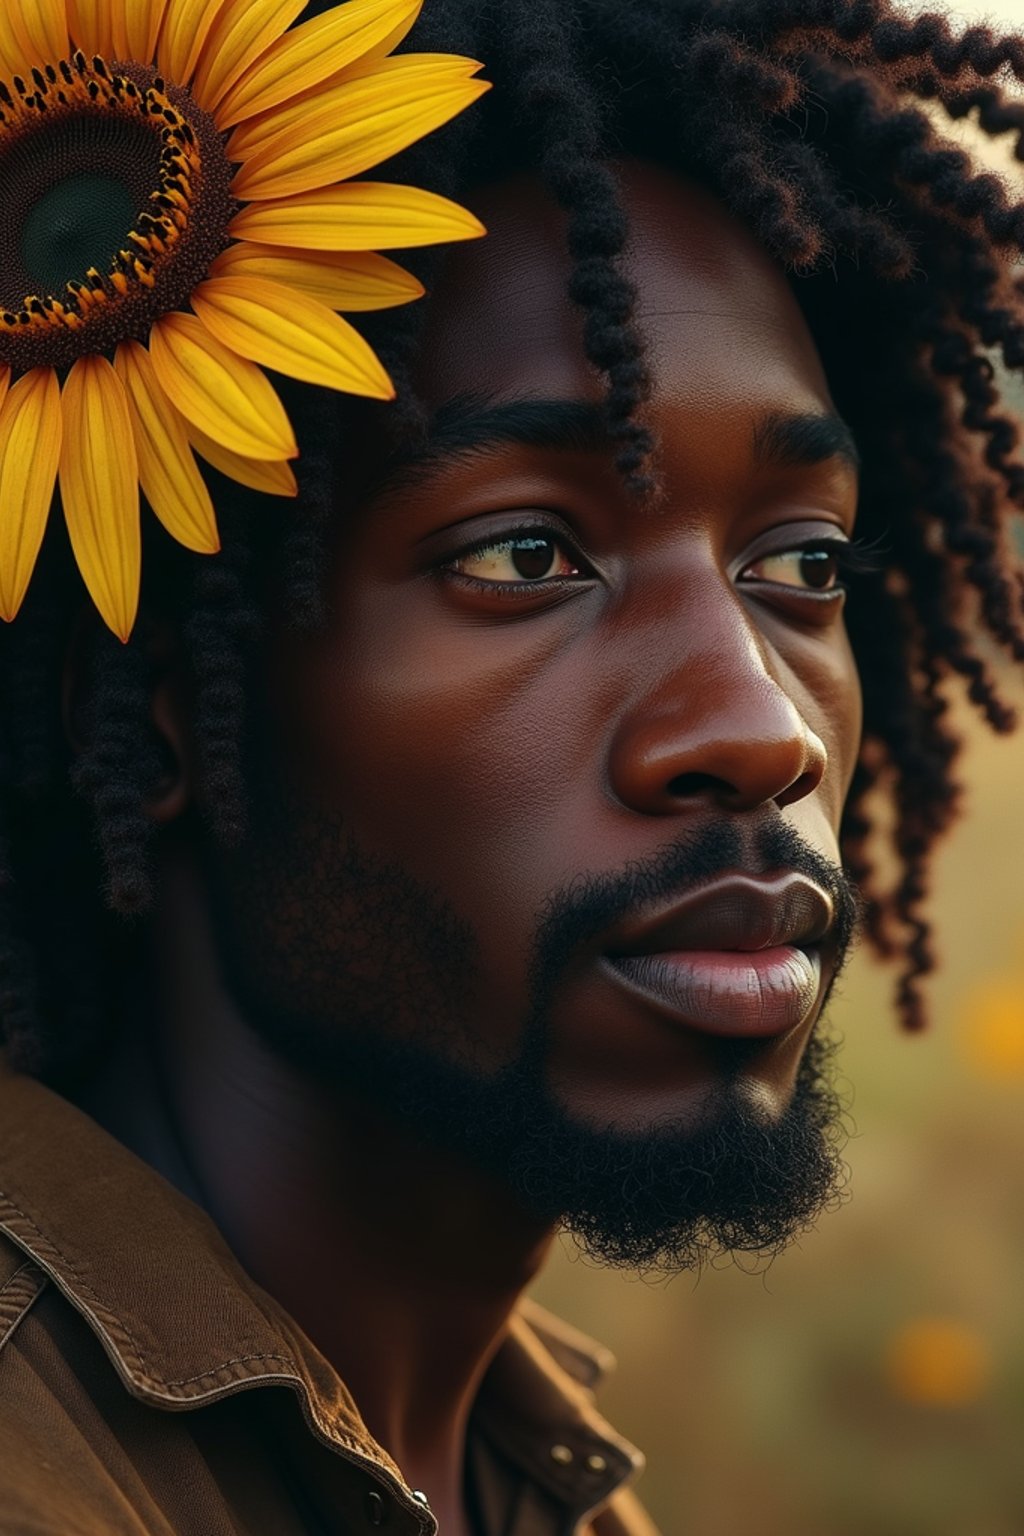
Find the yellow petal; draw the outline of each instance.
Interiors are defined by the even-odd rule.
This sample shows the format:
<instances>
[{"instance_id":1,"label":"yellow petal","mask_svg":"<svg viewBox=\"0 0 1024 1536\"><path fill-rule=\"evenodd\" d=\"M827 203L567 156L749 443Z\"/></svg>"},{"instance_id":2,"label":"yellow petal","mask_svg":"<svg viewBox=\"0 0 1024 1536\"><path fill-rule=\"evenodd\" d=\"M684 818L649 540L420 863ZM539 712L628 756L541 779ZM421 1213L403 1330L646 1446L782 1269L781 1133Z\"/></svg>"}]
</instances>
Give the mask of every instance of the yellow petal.
<instances>
[{"instance_id":1,"label":"yellow petal","mask_svg":"<svg viewBox=\"0 0 1024 1536\"><path fill-rule=\"evenodd\" d=\"M9 80L22 69L24 63L19 45L15 36L10 15L7 11L0 10L0 78Z\"/></svg>"},{"instance_id":2,"label":"yellow petal","mask_svg":"<svg viewBox=\"0 0 1024 1536\"><path fill-rule=\"evenodd\" d=\"M203 48L193 89L197 102L208 112L213 111L222 95L255 60L288 29L305 8L306 0L228 0L220 12Z\"/></svg>"},{"instance_id":3,"label":"yellow petal","mask_svg":"<svg viewBox=\"0 0 1024 1536\"><path fill-rule=\"evenodd\" d=\"M386 68L405 61L388 59L374 74L340 85L326 93L313 121L303 129L289 129L243 166L233 181L233 194L244 200L277 198L297 194L354 176L391 157L458 115L491 88L488 82L464 77L441 65L434 70Z\"/></svg>"},{"instance_id":4,"label":"yellow petal","mask_svg":"<svg viewBox=\"0 0 1024 1536\"><path fill-rule=\"evenodd\" d=\"M283 36L241 76L222 101L215 117L222 131L326 81L383 42L389 42L388 52L405 36L417 19L424 0L350 0L324 14L314 17Z\"/></svg>"},{"instance_id":5,"label":"yellow petal","mask_svg":"<svg viewBox=\"0 0 1024 1536\"><path fill-rule=\"evenodd\" d=\"M328 252L316 254L287 248L241 242L229 247L210 268L210 277L251 276L267 278L295 289L335 310L352 312L380 310L408 303L421 297L425 291L419 280L396 263L373 253Z\"/></svg>"},{"instance_id":6,"label":"yellow petal","mask_svg":"<svg viewBox=\"0 0 1024 1536\"><path fill-rule=\"evenodd\" d=\"M368 49L358 62L360 66L384 59L396 49L411 29L411 24L398 26Z\"/></svg>"},{"instance_id":7,"label":"yellow petal","mask_svg":"<svg viewBox=\"0 0 1024 1536\"><path fill-rule=\"evenodd\" d=\"M158 59L161 70L170 82L180 85L188 85L197 65L205 43L226 0L168 0L158 45Z\"/></svg>"},{"instance_id":8,"label":"yellow petal","mask_svg":"<svg viewBox=\"0 0 1024 1536\"><path fill-rule=\"evenodd\" d=\"M117 61L132 61L148 64L152 63L168 0L108 0L105 9L112 12L113 51Z\"/></svg>"},{"instance_id":9,"label":"yellow petal","mask_svg":"<svg viewBox=\"0 0 1024 1536\"><path fill-rule=\"evenodd\" d=\"M11 379L11 371L9 367L5 365L0 365L0 407L1 409L10 389Z\"/></svg>"},{"instance_id":10,"label":"yellow petal","mask_svg":"<svg viewBox=\"0 0 1024 1536\"><path fill-rule=\"evenodd\" d=\"M129 638L137 613L141 568L138 466L126 393L111 364L102 356L90 355L76 361L64 385L63 399L64 432L60 466L61 495L72 548L84 581L105 623L123 642Z\"/></svg>"},{"instance_id":11,"label":"yellow petal","mask_svg":"<svg viewBox=\"0 0 1024 1536\"><path fill-rule=\"evenodd\" d=\"M302 249L351 252L387 249L408 249L432 244L477 238L487 233L483 225L471 213L446 198L421 189L386 183L359 181L292 198L262 202L242 209L231 225L230 233L240 240Z\"/></svg>"},{"instance_id":12,"label":"yellow petal","mask_svg":"<svg viewBox=\"0 0 1024 1536\"><path fill-rule=\"evenodd\" d=\"M426 75L428 84L469 79L485 67L477 61L460 56L440 54L418 54L368 63L360 60L339 77L294 96L286 102L238 125L229 141L229 158L238 163L258 160L273 152L299 143L326 126L340 126L359 114L389 103L389 77L396 76L396 85L404 81L407 92L415 88L417 76ZM373 102L353 99L355 81L365 82L364 94L372 94Z\"/></svg>"},{"instance_id":13,"label":"yellow petal","mask_svg":"<svg viewBox=\"0 0 1024 1536\"><path fill-rule=\"evenodd\" d=\"M39 553L51 505L60 456L62 428L60 389L55 371L43 367L25 374L7 394L0 412L0 618L13 621L21 605Z\"/></svg>"},{"instance_id":14,"label":"yellow petal","mask_svg":"<svg viewBox=\"0 0 1024 1536\"><path fill-rule=\"evenodd\" d=\"M208 437L190 423L186 423L189 438L197 453L221 473L244 486L269 494L294 498L298 493L297 481L290 464L284 461L258 461L244 458L231 452Z\"/></svg>"},{"instance_id":15,"label":"yellow petal","mask_svg":"<svg viewBox=\"0 0 1024 1536\"><path fill-rule=\"evenodd\" d=\"M298 450L290 423L278 396L260 369L220 343L195 316L173 312L162 317L151 329L150 350L159 383L177 410L194 425L223 446L247 459L274 460L297 458Z\"/></svg>"},{"instance_id":16,"label":"yellow petal","mask_svg":"<svg viewBox=\"0 0 1024 1536\"><path fill-rule=\"evenodd\" d=\"M218 552L220 545L212 499L194 459L182 420L160 388L149 354L139 343L131 342L119 346L113 365L125 388L138 458L140 483L151 508L169 533L187 548L206 555Z\"/></svg>"},{"instance_id":17,"label":"yellow petal","mask_svg":"<svg viewBox=\"0 0 1024 1536\"><path fill-rule=\"evenodd\" d=\"M114 56L112 20L110 12L110 0L66 0L68 25L74 44L90 58L97 53L108 59Z\"/></svg>"},{"instance_id":18,"label":"yellow petal","mask_svg":"<svg viewBox=\"0 0 1024 1536\"><path fill-rule=\"evenodd\" d=\"M193 292L191 302L198 317L221 343L248 359L304 382L377 399L394 399L395 390L385 370L366 341L350 324L317 301L265 278L237 276L208 280Z\"/></svg>"},{"instance_id":19,"label":"yellow petal","mask_svg":"<svg viewBox=\"0 0 1024 1536\"><path fill-rule=\"evenodd\" d=\"M23 53L17 73L24 75L34 65L49 63L54 64L68 54L68 33L65 0L16 0L10 7L10 17L14 36Z\"/></svg>"}]
</instances>

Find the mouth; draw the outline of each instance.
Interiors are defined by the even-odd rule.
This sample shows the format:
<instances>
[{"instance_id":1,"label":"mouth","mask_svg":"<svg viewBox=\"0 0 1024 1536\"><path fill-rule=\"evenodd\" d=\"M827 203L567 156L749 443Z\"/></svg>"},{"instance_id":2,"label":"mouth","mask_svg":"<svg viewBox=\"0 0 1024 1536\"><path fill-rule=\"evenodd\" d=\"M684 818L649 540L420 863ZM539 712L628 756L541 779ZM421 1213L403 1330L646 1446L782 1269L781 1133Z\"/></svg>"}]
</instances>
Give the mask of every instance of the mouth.
<instances>
[{"instance_id":1,"label":"mouth","mask_svg":"<svg viewBox=\"0 0 1024 1536\"><path fill-rule=\"evenodd\" d=\"M770 880L737 874L702 887L667 911L632 923L611 938L600 961L607 975L674 1023L710 1035L734 1038L765 1039L780 1037L806 1023L821 994L823 957L834 922L833 903L822 889L802 875L784 874Z\"/></svg>"}]
</instances>

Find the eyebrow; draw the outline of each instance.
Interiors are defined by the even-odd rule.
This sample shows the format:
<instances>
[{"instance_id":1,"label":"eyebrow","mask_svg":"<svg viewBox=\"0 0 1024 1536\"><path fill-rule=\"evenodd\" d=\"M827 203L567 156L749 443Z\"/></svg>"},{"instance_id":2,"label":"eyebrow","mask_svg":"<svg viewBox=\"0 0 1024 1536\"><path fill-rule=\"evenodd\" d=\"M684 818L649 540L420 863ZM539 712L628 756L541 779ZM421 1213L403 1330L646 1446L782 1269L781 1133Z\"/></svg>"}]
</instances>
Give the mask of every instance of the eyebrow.
<instances>
[{"instance_id":1,"label":"eyebrow","mask_svg":"<svg viewBox=\"0 0 1024 1536\"><path fill-rule=\"evenodd\" d=\"M834 459L843 460L858 473L863 462L852 431L838 414L810 412L797 414L771 413L763 417L754 430L754 464L760 468L783 466L812 466Z\"/></svg>"},{"instance_id":2,"label":"eyebrow","mask_svg":"<svg viewBox=\"0 0 1024 1536\"><path fill-rule=\"evenodd\" d=\"M499 402L477 395L463 393L442 405L429 423L426 441L411 447L398 447L389 456L373 489L409 487L427 478L439 466L483 456L503 444L558 451L594 453L614 451L615 443L601 405L586 401L529 397ZM862 462L853 434L837 414L771 412L761 417L754 426L753 458L756 468L812 466L838 458L858 471Z\"/></svg>"},{"instance_id":3,"label":"eyebrow","mask_svg":"<svg viewBox=\"0 0 1024 1536\"><path fill-rule=\"evenodd\" d=\"M439 467L485 455L504 444L570 452L606 452L612 443L601 406L584 401L527 397L501 402L466 392L442 404L428 424L426 439L409 446L399 444L389 453L374 487L375 494L384 488L412 487Z\"/></svg>"}]
</instances>

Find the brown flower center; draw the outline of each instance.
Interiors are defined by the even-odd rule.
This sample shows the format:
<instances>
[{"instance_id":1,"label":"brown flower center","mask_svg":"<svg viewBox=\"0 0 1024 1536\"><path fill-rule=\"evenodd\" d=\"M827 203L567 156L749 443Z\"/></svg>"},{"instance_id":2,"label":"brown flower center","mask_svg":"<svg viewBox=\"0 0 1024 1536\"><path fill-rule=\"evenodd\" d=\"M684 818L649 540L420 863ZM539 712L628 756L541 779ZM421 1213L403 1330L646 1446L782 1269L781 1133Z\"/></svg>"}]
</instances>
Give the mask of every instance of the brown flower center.
<instances>
[{"instance_id":1,"label":"brown flower center","mask_svg":"<svg viewBox=\"0 0 1024 1536\"><path fill-rule=\"evenodd\" d=\"M238 207L229 190L233 171L215 123L182 88L166 85L152 69L133 64L107 64L80 54L0 85L0 181L5 193L4 219L0 223L0 360L19 372L44 365L64 370L86 353L106 352L128 339L145 340L156 318L184 305L228 242L228 227Z\"/></svg>"}]
</instances>

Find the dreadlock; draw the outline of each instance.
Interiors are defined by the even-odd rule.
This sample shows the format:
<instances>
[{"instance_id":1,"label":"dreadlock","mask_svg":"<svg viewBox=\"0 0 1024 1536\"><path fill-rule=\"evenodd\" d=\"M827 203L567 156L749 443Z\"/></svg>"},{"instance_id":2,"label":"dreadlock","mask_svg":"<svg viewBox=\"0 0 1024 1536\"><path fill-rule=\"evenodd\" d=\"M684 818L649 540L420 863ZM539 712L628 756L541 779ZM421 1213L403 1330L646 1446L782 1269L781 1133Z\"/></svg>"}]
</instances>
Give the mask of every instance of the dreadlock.
<instances>
[{"instance_id":1,"label":"dreadlock","mask_svg":"<svg viewBox=\"0 0 1024 1536\"><path fill-rule=\"evenodd\" d=\"M925 907L930 855L960 804L954 768L960 744L947 719L946 681L959 677L972 704L998 733L1016 724L992 677L993 648L1024 661L1023 578L1010 538L1024 492L1017 428L1001 401L998 369L1024 372L1024 283L1013 270L1024 239L1024 207L943 133L942 124L974 115L983 134L1013 134L1016 158L1024 161L1024 106L1011 90L1024 76L1024 37L1002 37L982 25L959 30L940 14L906 18L893 0L572 0L430 0L407 46L481 57L497 87L482 105L404 156L386 174L471 202L473 185L511 170L535 169L567 215L572 299L583 314L585 354L606 380L606 412L622 475L640 496L655 490L657 449L642 419L649 384L643 340L632 320L635 296L622 261L629 233L608 159L626 151L702 180L788 270L821 350L837 404L864 448L863 532L885 548L884 570L865 574L847 619L865 694L865 738L840 832L845 861L867 900L867 939L879 955L902 960L895 1001L905 1028L923 1026L922 980L935 965ZM205 562L150 530L141 624L128 646L116 645L87 617L62 535L50 534L23 615L0 640L0 1036L23 1069L57 1077L90 1057L109 1022L108 980L135 915L152 900L150 801L164 766L148 703L161 656L150 618L171 621L185 649L201 778L200 797L212 836L229 841L244 835L247 678L270 604L304 627L322 623L329 530L346 493L335 445L352 429L352 407L297 389L292 410L303 446L298 507L254 513L234 487L217 478L225 552ZM424 316L422 304L367 319L366 330L399 388L392 429L413 440L426 424L409 379ZM74 646L79 680L74 707L60 706L68 646ZM439 258L415 252L409 262L428 285Z\"/></svg>"}]
</instances>

